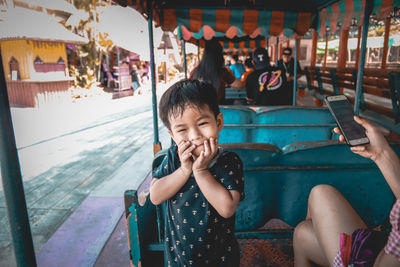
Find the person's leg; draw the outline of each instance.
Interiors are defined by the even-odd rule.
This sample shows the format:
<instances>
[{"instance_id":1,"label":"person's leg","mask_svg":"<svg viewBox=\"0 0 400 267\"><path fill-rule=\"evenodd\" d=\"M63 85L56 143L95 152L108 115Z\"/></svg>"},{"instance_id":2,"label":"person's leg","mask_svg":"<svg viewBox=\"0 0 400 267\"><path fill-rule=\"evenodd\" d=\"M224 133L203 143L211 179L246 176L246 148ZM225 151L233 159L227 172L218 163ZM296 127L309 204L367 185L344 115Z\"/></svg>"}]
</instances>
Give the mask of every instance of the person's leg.
<instances>
[{"instance_id":1,"label":"person's leg","mask_svg":"<svg viewBox=\"0 0 400 267\"><path fill-rule=\"evenodd\" d=\"M327 265L331 265L339 250L340 246L340 234L345 233L351 235L355 229L366 228L365 224L341 193L331 186L327 185L320 185L313 188L310 193L308 204L308 209L307 218L310 222L307 228L300 225L299 229L296 228L297 233L294 240L295 252L298 251L296 256L302 262L312 261L318 264ZM314 237L317 242L308 242L301 250L300 246L302 246L301 239L299 241L299 236L307 236L308 240L312 241ZM315 252L323 253L327 262L323 262L323 257L315 257Z\"/></svg>"},{"instance_id":2,"label":"person's leg","mask_svg":"<svg viewBox=\"0 0 400 267\"><path fill-rule=\"evenodd\" d=\"M293 242L294 254L294 265L301 267L309 267L313 266L312 262L317 264L321 266L330 266L319 243L314 232L311 220L306 220L298 224L294 232Z\"/></svg>"}]
</instances>

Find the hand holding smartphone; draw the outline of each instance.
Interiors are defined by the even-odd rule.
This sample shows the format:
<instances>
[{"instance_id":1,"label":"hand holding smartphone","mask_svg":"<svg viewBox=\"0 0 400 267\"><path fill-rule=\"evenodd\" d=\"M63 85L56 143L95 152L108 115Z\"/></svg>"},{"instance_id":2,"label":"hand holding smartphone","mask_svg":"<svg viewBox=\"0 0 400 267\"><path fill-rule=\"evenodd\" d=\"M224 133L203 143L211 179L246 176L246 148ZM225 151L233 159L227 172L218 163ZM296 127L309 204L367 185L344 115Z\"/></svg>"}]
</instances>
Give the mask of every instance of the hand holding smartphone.
<instances>
[{"instance_id":1,"label":"hand holding smartphone","mask_svg":"<svg viewBox=\"0 0 400 267\"><path fill-rule=\"evenodd\" d=\"M365 129L359 124L354 120L354 113L352 107L347 99L345 95L338 95L334 96L329 96L324 99L331 113L335 119L348 145L353 146L364 145L369 143L369 140L365 133Z\"/></svg>"}]
</instances>

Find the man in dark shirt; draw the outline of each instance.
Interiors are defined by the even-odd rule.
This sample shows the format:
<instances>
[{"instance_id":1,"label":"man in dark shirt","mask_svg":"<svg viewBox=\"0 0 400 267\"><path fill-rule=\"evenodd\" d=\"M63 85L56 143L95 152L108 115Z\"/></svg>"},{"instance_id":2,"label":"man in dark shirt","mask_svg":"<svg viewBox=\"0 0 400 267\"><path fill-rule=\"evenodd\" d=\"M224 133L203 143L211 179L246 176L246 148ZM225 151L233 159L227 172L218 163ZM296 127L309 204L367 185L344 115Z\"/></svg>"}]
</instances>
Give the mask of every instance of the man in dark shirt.
<instances>
[{"instance_id":1,"label":"man in dark shirt","mask_svg":"<svg viewBox=\"0 0 400 267\"><path fill-rule=\"evenodd\" d=\"M283 71L275 67L271 67L267 51L265 48L257 48L253 53L252 57L254 65L255 71L248 75L246 80L247 100L247 104L262 105L290 105L292 102L292 97L293 93L290 89L288 85Z\"/></svg>"},{"instance_id":2,"label":"man in dark shirt","mask_svg":"<svg viewBox=\"0 0 400 267\"><path fill-rule=\"evenodd\" d=\"M293 82L294 78L294 60L292 57L292 49L290 48L285 48L282 53L282 59L277 62L277 67L285 72L287 79L288 82ZM301 75L301 71L302 72L299 61L297 63L297 73L298 79Z\"/></svg>"}]
</instances>

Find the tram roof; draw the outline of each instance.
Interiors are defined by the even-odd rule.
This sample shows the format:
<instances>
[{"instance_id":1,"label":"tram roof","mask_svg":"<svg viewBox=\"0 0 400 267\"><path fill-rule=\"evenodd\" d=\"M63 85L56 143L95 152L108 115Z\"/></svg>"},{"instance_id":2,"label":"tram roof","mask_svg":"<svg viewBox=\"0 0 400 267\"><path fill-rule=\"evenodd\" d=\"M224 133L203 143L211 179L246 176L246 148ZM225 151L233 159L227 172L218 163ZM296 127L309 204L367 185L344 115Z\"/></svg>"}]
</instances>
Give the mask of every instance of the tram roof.
<instances>
[{"instance_id":1,"label":"tram roof","mask_svg":"<svg viewBox=\"0 0 400 267\"><path fill-rule=\"evenodd\" d=\"M400 6L400 0L306 0L302 1L286 0L275 1L271 0L199 0L195 1L179 0L151 0L153 7L154 21L166 31L174 31L179 25L187 28L189 32L201 34L207 40L213 38L219 32L224 34L229 38L247 35L254 37L259 35L266 36L291 36L295 34L301 36L305 34L311 27L316 28L322 36L327 26L334 32L338 23L345 29L350 26L354 17L359 23L362 19L367 1L371 1L371 10L381 18L387 17L394 8ZM123 6L133 6L140 12L148 17L146 0L113 0ZM204 35L206 31L211 32L208 36Z\"/></svg>"},{"instance_id":2,"label":"tram roof","mask_svg":"<svg viewBox=\"0 0 400 267\"><path fill-rule=\"evenodd\" d=\"M244 9L263 10L278 11L301 12L316 12L323 8L331 5L340 0L305 0L301 1L295 0L282 0L278 1L272 0L199 0L195 1L179 0L151 0L156 7L167 9L183 9L187 8L198 9ZM146 2L145 0L116 0L121 6L140 6L144 7Z\"/></svg>"}]
</instances>

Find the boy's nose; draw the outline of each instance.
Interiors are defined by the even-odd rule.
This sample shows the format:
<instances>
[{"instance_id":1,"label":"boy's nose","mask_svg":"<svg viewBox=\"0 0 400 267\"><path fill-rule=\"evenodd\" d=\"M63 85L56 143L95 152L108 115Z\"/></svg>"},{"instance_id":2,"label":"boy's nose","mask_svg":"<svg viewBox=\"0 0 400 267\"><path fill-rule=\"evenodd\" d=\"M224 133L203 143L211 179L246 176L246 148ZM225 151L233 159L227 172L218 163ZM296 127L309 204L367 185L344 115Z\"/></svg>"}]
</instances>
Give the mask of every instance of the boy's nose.
<instances>
[{"instance_id":1,"label":"boy's nose","mask_svg":"<svg viewBox=\"0 0 400 267\"><path fill-rule=\"evenodd\" d=\"M197 129L193 129L190 134L190 140L193 141L197 141L201 139L202 137L202 136L201 132Z\"/></svg>"}]
</instances>

